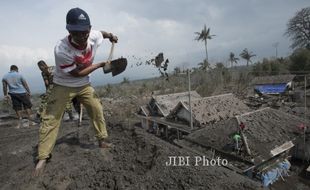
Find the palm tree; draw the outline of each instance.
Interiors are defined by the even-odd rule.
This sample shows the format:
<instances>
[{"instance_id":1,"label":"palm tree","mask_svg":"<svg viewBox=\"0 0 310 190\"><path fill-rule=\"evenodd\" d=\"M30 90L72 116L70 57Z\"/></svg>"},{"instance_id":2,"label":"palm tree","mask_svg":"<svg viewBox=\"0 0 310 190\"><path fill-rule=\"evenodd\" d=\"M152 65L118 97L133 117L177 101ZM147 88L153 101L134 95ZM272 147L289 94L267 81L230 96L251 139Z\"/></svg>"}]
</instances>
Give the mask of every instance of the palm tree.
<instances>
[{"instance_id":1,"label":"palm tree","mask_svg":"<svg viewBox=\"0 0 310 190\"><path fill-rule=\"evenodd\" d=\"M208 57L207 44L207 40L213 39L211 38L216 35L211 35L210 32L210 28L207 29L205 24L204 27L202 31L200 32L196 32L194 33L198 36L195 39L195 40L200 41L204 41L205 45L206 53L206 60L208 63Z\"/></svg>"},{"instance_id":2,"label":"palm tree","mask_svg":"<svg viewBox=\"0 0 310 190\"><path fill-rule=\"evenodd\" d=\"M233 63L236 63L237 65L237 61L240 59L234 56L236 55L232 52L230 52L229 59L230 63L230 67L233 67Z\"/></svg>"},{"instance_id":3,"label":"palm tree","mask_svg":"<svg viewBox=\"0 0 310 190\"><path fill-rule=\"evenodd\" d=\"M241 57L247 61L247 67L249 64L249 62L253 62L251 60L251 58L257 55L253 54L253 52L249 52L246 47L240 54L240 58Z\"/></svg>"}]
</instances>

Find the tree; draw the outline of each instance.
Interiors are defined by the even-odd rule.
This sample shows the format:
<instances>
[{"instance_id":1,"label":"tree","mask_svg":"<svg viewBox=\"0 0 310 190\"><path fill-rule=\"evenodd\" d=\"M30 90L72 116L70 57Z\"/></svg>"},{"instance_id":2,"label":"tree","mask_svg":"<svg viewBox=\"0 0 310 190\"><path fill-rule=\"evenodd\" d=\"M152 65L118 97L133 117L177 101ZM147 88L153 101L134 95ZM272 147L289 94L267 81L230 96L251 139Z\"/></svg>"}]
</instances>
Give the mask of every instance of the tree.
<instances>
[{"instance_id":1,"label":"tree","mask_svg":"<svg viewBox=\"0 0 310 190\"><path fill-rule=\"evenodd\" d=\"M290 57L291 63L289 66L289 71L290 69L291 73L295 73L295 72L300 74L300 72L305 73L309 73L310 71L310 50L306 48L301 48L294 51L294 52Z\"/></svg>"},{"instance_id":2,"label":"tree","mask_svg":"<svg viewBox=\"0 0 310 190\"><path fill-rule=\"evenodd\" d=\"M238 58L236 58L234 53L232 52L231 51L229 57L230 67L233 67L233 63L236 63L237 65L237 61L240 59Z\"/></svg>"},{"instance_id":3,"label":"tree","mask_svg":"<svg viewBox=\"0 0 310 190\"><path fill-rule=\"evenodd\" d=\"M310 47L310 7L306 7L297 12L294 17L289 20L287 24L287 28L285 34L285 35L289 37L292 42L291 47L291 48L295 49L296 48L306 47Z\"/></svg>"},{"instance_id":4,"label":"tree","mask_svg":"<svg viewBox=\"0 0 310 190\"><path fill-rule=\"evenodd\" d=\"M214 68L215 73L217 73L216 75L220 77L220 82L224 84L225 87L230 80L231 82L231 76L227 69L222 62L219 62L215 64L215 70Z\"/></svg>"},{"instance_id":5,"label":"tree","mask_svg":"<svg viewBox=\"0 0 310 190\"><path fill-rule=\"evenodd\" d=\"M224 64L220 62L216 63L215 69L217 69L221 70L225 68Z\"/></svg>"},{"instance_id":6,"label":"tree","mask_svg":"<svg viewBox=\"0 0 310 190\"><path fill-rule=\"evenodd\" d=\"M122 84L126 84L130 83L129 78L125 77L124 77L122 82L120 83Z\"/></svg>"},{"instance_id":7,"label":"tree","mask_svg":"<svg viewBox=\"0 0 310 190\"><path fill-rule=\"evenodd\" d=\"M240 57L246 60L247 62L247 67L251 61L252 63L251 58L257 55L253 54L253 52L249 52L247 48L246 48L240 53Z\"/></svg>"},{"instance_id":8,"label":"tree","mask_svg":"<svg viewBox=\"0 0 310 190\"><path fill-rule=\"evenodd\" d=\"M273 75L277 75L281 73L287 73L288 71L288 61L283 59L270 59L264 58L261 63L259 60L257 63L256 62L252 68L252 72L254 76L264 76Z\"/></svg>"},{"instance_id":9,"label":"tree","mask_svg":"<svg viewBox=\"0 0 310 190\"><path fill-rule=\"evenodd\" d=\"M177 75L180 73L181 73L181 71L180 67L175 67L174 70L174 74Z\"/></svg>"},{"instance_id":10,"label":"tree","mask_svg":"<svg viewBox=\"0 0 310 190\"><path fill-rule=\"evenodd\" d=\"M214 36L216 35L211 35L210 32L210 28L207 29L206 26L205 24L204 27L201 32L196 32L194 33L198 36L194 39L198 41L203 41L205 43L206 55L206 60L208 63L208 57L207 44L207 40L211 40L213 36Z\"/></svg>"},{"instance_id":11,"label":"tree","mask_svg":"<svg viewBox=\"0 0 310 190\"><path fill-rule=\"evenodd\" d=\"M206 59L202 62L198 63L199 69L207 71L210 67L210 65Z\"/></svg>"}]
</instances>

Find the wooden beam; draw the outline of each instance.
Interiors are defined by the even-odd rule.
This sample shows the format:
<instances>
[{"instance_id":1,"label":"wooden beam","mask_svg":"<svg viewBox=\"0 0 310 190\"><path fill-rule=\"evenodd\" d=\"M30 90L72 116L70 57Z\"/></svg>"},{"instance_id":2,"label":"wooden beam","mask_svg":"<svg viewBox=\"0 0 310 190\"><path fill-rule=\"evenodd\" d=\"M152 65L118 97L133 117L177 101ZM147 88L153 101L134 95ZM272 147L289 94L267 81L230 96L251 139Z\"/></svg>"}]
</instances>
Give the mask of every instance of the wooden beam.
<instances>
[{"instance_id":1,"label":"wooden beam","mask_svg":"<svg viewBox=\"0 0 310 190\"><path fill-rule=\"evenodd\" d=\"M174 128L181 131L188 133L191 133L191 131L188 125L180 124L169 121L168 122L165 118L161 117L155 117L149 116L147 117L136 114L135 115L139 118L140 118L155 122L160 124L169 126L170 128Z\"/></svg>"},{"instance_id":2,"label":"wooden beam","mask_svg":"<svg viewBox=\"0 0 310 190\"><path fill-rule=\"evenodd\" d=\"M286 142L280 146L277 147L270 151L270 152L272 156L273 157L283 152L292 148L293 146L294 148L294 143L293 145L292 141L287 141L289 142Z\"/></svg>"}]
</instances>

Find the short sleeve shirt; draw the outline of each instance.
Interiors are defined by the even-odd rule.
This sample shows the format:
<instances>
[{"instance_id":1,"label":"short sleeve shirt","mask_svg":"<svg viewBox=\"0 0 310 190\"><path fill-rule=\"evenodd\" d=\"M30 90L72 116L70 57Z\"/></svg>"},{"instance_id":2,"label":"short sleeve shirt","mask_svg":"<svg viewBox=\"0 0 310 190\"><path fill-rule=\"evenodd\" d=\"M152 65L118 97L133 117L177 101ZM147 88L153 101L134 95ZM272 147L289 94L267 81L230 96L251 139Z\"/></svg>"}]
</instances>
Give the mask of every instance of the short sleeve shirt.
<instances>
[{"instance_id":1,"label":"short sleeve shirt","mask_svg":"<svg viewBox=\"0 0 310 190\"><path fill-rule=\"evenodd\" d=\"M15 71L11 71L5 75L2 80L7 82L6 83L8 84L9 92L9 93L14 94L19 94L26 93L26 89L24 87L22 83L23 80L25 80L22 75Z\"/></svg>"},{"instance_id":2,"label":"short sleeve shirt","mask_svg":"<svg viewBox=\"0 0 310 190\"><path fill-rule=\"evenodd\" d=\"M77 68L81 70L92 65L97 49L103 41L103 37L100 31L91 30L90 34L88 39L87 46L84 50L80 50L73 47L69 41L69 35L56 44L54 51L56 67L54 73L53 82L60 85L64 86L73 87L80 87L86 85L90 83L90 79L89 75L82 77L76 77L72 76L69 72Z\"/></svg>"}]
</instances>

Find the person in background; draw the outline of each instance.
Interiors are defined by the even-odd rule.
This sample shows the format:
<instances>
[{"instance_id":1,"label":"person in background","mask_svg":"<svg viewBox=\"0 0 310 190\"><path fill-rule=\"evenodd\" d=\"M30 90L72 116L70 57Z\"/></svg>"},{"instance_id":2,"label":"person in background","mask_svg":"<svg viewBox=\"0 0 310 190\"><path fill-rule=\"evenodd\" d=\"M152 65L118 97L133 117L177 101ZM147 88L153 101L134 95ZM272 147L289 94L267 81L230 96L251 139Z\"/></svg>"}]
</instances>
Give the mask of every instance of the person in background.
<instances>
[{"instance_id":1,"label":"person in background","mask_svg":"<svg viewBox=\"0 0 310 190\"><path fill-rule=\"evenodd\" d=\"M47 95L45 94L48 94L51 88L53 88L53 76L54 66L48 66L45 61L41 60L37 63L37 64L40 70L41 70L41 74L46 88L46 93L40 96L41 98L41 103L37 114L40 116L41 116L42 112L43 112L47 102ZM74 120L75 119L73 115L72 106L73 103L73 105L77 113L80 114L80 112L81 106L79 102L76 98L72 98L72 103L71 102L67 102L66 105L65 112L68 113L70 120Z\"/></svg>"},{"instance_id":2,"label":"person in background","mask_svg":"<svg viewBox=\"0 0 310 190\"><path fill-rule=\"evenodd\" d=\"M103 108L100 100L94 89L90 84L90 78L89 74L96 70L105 66L109 66L110 62L101 62L93 64L93 63L97 48L103 43L104 39L109 39L111 43L116 43L119 39L111 33L103 31L92 30L90 20L88 14L83 10L79 8L73 8L68 11L66 18L66 28L70 34L57 43L54 49L55 61L56 66L53 79L54 84L49 93L46 109L43 114L39 134L38 157L39 160L36 165L34 173L34 176L38 176L42 173L46 163L50 157L56 141L61 121L62 116L64 112L66 103L76 97L84 106L90 118L92 126L94 127L100 148L110 148L112 144L109 142L107 133L105 120L103 114Z\"/></svg>"},{"instance_id":3,"label":"person in background","mask_svg":"<svg viewBox=\"0 0 310 190\"><path fill-rule=\"evenodd\" d=\"M31 95L29 87L25 79L18 71L18 67L15 65L11 65L10 68L10 72L4 75L3 80L2 78L3 87L3 91L4 97L6 101L11 101L13 109L15 110L17 117L19 120L19 125L16 127L18 128L22 126L24 122L22 120L23 116L22 113L24 109L26 111L28 120L25 122L29 123L27 125L28 127L31 121L31 125L34 125L32 115L32 109L31 111L32 104L30 98Z\"/></svg>"}]
</instances>

